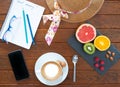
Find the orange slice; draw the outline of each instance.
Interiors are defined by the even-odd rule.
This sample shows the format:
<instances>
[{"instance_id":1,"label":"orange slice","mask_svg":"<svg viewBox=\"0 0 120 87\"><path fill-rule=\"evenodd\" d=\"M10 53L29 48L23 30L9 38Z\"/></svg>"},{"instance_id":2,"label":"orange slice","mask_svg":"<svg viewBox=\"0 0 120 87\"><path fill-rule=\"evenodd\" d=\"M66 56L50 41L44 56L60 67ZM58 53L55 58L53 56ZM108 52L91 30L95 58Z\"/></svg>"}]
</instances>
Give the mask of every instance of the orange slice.
<instances>
[{"instance_id":1,"label":"orange slice","mask_svg":"<svg viewBox=\"0 0 120 87\"><path fill-rule=\"evenodd\" d=\"M107 50L110 46L110 42L111 43L108 37L103 35L99 35L101 36L97 36L94 41L94 45L98 50L103 51Z\"/></svg>"}]
</instances>

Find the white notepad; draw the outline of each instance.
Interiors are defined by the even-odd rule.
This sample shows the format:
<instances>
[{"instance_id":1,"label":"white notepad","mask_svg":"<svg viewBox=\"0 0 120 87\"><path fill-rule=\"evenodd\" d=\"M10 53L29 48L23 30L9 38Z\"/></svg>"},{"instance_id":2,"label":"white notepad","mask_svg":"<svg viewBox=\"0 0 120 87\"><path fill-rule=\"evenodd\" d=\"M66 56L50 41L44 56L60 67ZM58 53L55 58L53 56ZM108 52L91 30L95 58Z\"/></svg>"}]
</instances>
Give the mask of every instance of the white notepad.
<instances>
[{"instance_id":1,"label":"white notepad","mask_svg":"<svg viewBox=\"0 0 120 87\"><path fill-rule=\"evenodd\" d=\"M40 22L45 8L36 4L33 3L26 0L12 0L8 13L1 29L0 35L0 39L4 40L5 41L9 42L22 47L28 49L30 49L32 42L38 27ZM33 36L33 37L32 39L30 28L31 28ZM29 18L29 22L28 20Z\"/></svg>"}]
</instances>

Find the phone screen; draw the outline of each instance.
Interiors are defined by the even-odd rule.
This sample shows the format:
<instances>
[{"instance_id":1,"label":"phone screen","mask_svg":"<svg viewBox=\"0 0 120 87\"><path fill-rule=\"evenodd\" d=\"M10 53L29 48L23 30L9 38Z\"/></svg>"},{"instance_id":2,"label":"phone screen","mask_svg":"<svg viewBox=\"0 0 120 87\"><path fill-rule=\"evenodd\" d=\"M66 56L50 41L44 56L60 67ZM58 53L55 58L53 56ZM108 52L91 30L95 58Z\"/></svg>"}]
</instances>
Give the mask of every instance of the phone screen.
<instances>
[{"instance_id":1,"label":"phone screen","mask_svg":"<svg viewBox=\"0 0 120 87\"><path fill-rule=\"evenodd\" d=\"M29 74L25 63L23 55L21 51L22 50L18 50L13 52L12 52L8 54L8 55L10 62L11 65L15 76L16 80L21 80L29 77Z\"/></svg>"}]
</instances>

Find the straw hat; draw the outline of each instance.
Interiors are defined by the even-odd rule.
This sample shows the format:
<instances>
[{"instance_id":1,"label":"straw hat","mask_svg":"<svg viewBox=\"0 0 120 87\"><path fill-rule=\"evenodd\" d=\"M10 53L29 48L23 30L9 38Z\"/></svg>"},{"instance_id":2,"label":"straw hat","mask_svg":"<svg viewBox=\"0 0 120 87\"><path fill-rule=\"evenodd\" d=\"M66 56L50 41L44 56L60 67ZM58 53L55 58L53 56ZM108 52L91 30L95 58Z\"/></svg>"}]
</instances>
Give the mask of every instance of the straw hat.
<instances>
[{"instance_id":1,"label":"straw hat","mask_svg":"<svg viewBox=\"0 0 120 87\"><path fill-rule=\"evenodd\" d=\"M61 9L64 9L62 10L73 12L68 14L69 16L69 18L68 19L62 18L62 20L69 22L74 22L72 23L78 22L82 22L87 20L94 16L100 9L102 7L104 0L57 0L58 3ZM53 13L54 10L54 0L46 0L48 6ZM78 12L83 11L81 13L73 14L75 13L72 13L78 11Z\"/></svg>"}]
</instances>

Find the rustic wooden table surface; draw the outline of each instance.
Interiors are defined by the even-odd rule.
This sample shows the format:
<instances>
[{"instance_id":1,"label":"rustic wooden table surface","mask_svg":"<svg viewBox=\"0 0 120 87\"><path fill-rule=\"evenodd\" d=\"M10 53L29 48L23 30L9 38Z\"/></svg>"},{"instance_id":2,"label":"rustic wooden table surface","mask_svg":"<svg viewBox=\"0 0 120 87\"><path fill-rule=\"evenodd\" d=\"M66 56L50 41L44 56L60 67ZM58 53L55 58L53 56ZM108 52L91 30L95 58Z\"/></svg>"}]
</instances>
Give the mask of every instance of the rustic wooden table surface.
<instances>
[{"instance_id":1,"label":"rustic wooden table surface","mask_svg":"<svg viewBox=\"0 0 120 87\"><path fill-rule=\"evenodd\" d=\"M59 85L57 86L62 87L120 87L120 61L117 62L104 76L100 76L93 68L91 68L89 64L79 56L79 60L77 66L77 82L75 83L72 82L73 66L71 59L74 54L77 54L77 52L72 49L68 44L67 41L71 35L75 33L76 29L81 23L75 23L73 24L62 21L58 31L50 47L47 45L44 39L44 37L50 24L50 22L49 22L45 25L43 25L42 20L39 26L35 37L36 45L31 47L30 51L25 49L9 43L8 45L0 40L0 87L46 87L40 82L39 82L35 75L34 71L34 67L35 63L38 58L38 57L47 52L56 52L64 56L66 59L68 63L69 67L69 72L67 77L65 81ZM102 33L110 38L113 45L119 50L120 50L120 0L105 0L105 1L100 11L94 17L89 20L89 22L93 25ZM28 70L29 70L30 76L29 78L24 80L18 81L15 80L14 75L7 55L9 52L20 49L21 49L23 53ZM5 18L11 2L11 0L0 0L0 28L1 28ZM44 14L51 13L46 4L45 0L29 0L32 2L40 5L45 7L46 9Z\"/></svg>"}]
</instances>

